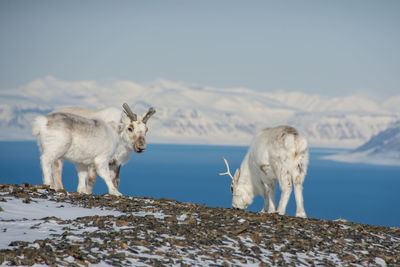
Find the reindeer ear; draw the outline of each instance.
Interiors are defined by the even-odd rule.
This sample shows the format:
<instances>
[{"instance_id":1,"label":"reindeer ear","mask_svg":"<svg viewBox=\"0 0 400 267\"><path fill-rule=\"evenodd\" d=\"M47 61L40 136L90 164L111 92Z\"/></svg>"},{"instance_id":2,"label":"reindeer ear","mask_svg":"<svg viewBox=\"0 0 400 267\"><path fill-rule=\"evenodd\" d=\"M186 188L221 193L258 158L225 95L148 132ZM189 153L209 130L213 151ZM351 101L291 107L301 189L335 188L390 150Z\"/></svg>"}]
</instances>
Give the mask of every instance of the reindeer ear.
<instances>
[{"instance_id":1,"label":"reindeer ear","mask_svg":"<svg viewBox=\"0 0 400 267\"><path fill-rule=\"evenodd\" d=\"M237 180L240 176L240 169L236 169L234 176L234 179Z\"/></svg>"},{"instance_id":2,"label":"reindeer ear","mask_svg":"<svg viewBox=\"0 0 400 267\"><path fill-rule=\"evenodd\" d=\"M113 129L119 132L120 130L120 124L113 121L112 121L108 123Z\"/></svg>"},{"instance_id":3,"label":"reindeer ear","mask_svg":"<svg viewBox=\"0 0 400 267\"><path fill-rule=\"evenodd\" d=\"M123 130L124 129L123 124L119 124L118 127L117 131L118 131L119 134L121 134Z\"/></svg>"}]
</instances>

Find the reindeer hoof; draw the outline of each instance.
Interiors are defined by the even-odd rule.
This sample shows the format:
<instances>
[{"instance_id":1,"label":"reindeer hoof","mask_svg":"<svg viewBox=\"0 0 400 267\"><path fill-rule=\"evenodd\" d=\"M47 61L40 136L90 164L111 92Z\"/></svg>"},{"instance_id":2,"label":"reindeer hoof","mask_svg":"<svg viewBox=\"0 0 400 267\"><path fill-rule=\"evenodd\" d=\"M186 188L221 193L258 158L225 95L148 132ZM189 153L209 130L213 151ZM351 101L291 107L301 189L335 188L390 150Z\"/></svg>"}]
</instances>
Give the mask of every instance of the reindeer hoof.
<instances>
[{"instance_id":1,"label":"reindeer hoof","mask_svg":"<svg viewBox=\"0 0 400 267\"><path fill-rule=\"evenodd\" d=\"M110 192L111 195L118 196L122 196L122 194L118 191L113 191L115 192Z\"/></svg>"},{"instance_id":2,"label":"reindeer hoof","mask_svg":"<svg viewBox=\"0 0 400 267\"><path fill-rule=\"evenodd\" d=\"M305 218L307 218L306 214L303 212L301 213L296 213L296 217Z\"/></svg>"},{"instance_id":3,"label":"reindeer hoof","mask_svg":"<svg viewBox=\"0 0 400 267\"><path fill-rule=\"evenodd\" d=\"M87 194L87 193L86 189L84 189L78 188L77 191L77 193L82 194Z\"/></svg>"}]
</instances>

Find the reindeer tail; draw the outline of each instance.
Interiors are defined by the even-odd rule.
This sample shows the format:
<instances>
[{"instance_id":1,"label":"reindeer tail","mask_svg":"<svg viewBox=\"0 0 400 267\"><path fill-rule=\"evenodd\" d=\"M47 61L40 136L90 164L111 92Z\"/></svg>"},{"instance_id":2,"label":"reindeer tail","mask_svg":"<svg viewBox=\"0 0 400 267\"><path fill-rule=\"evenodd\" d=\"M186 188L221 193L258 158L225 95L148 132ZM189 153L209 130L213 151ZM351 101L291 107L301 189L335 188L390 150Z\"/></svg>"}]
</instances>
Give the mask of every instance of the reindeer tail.
<instances>
[{"instance_id":1,"label":"reindeer tail","mask_svg":"<svg viewBox=\"0 0 400 267\"><path fill-rule=\"evenodd\" d=\"M41 134L46 127L48 122L48 119L44 116L41 115L41 116L36 117L33 124L32 129L32 134L38 136Z\"/></svg>"}]
</instances>

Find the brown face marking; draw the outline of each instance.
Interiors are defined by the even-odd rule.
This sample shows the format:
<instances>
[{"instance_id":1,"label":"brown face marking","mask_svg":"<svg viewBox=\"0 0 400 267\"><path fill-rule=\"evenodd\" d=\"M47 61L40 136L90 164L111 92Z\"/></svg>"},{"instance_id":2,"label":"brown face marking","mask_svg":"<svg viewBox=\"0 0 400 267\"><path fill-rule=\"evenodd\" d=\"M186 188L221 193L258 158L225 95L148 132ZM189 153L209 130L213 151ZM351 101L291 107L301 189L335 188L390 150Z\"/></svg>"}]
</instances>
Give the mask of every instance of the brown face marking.
<instances>
[{"instance_id":1,"label":"brown face marking","mask_svg":"<svg viewBox=\"0 0 400 267\"><path fill-rule=\"evenodd\" d=\"M128 131L131 132L133 132L134 128L134 127L133 123L130 123L128 127Z\"/></svg>"}]
</instances>

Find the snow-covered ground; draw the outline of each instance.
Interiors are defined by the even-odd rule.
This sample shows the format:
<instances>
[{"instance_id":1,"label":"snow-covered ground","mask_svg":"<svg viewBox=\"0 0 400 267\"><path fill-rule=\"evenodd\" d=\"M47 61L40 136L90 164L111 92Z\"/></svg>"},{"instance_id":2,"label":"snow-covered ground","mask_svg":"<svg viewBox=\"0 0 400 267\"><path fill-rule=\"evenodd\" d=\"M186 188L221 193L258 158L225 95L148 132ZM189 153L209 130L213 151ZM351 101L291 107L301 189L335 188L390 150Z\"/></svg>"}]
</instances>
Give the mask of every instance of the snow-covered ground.
<instances>
[{"instance_id":1,"label":"snow-covered ground","mask_svg":"<svg viewBox=\"0 0 400 267\"><path fill-rule=\"evenodd\" d=\"M24 203L25 199L3 196L5 194L0 192L0 196L6 201L0 202L0 205L3 210L0 214L0 249L7 249L12 241L20 240L32 242L38 239L42 239L51 238L52 235L62 233L65 226L57 223L57 220L73 220L79 217L99 215L100 216L113 215L118 216L122 214L121 212L99 208L86 208L80 207L67 203L59 203L45 199L33 199L28 203Z\"/></svg>"},{"instance_id":2,"label":"snow-covered ground","mask_svg":"<svg viewBox=\"0 0 400 267\"><path fill-rule=\"evenodd\" d=\"M171 200L128 197L84 196L77 194L59 193L35 186L0 185L0 233L0 265L49 264L104 266L113 265L137 266L162 265L177 266L182 264L191 265L279 266L286 265L307 266L324 265L347 266L379 266L396 265L400 263L400 249L397 245L400 241L400 229L370 226L350 223L342 220L336 222L321 220L296 218L274 214L266 215L220 208L210 208L200 205L178 202Z\"/></svg>"}]
</instances>

